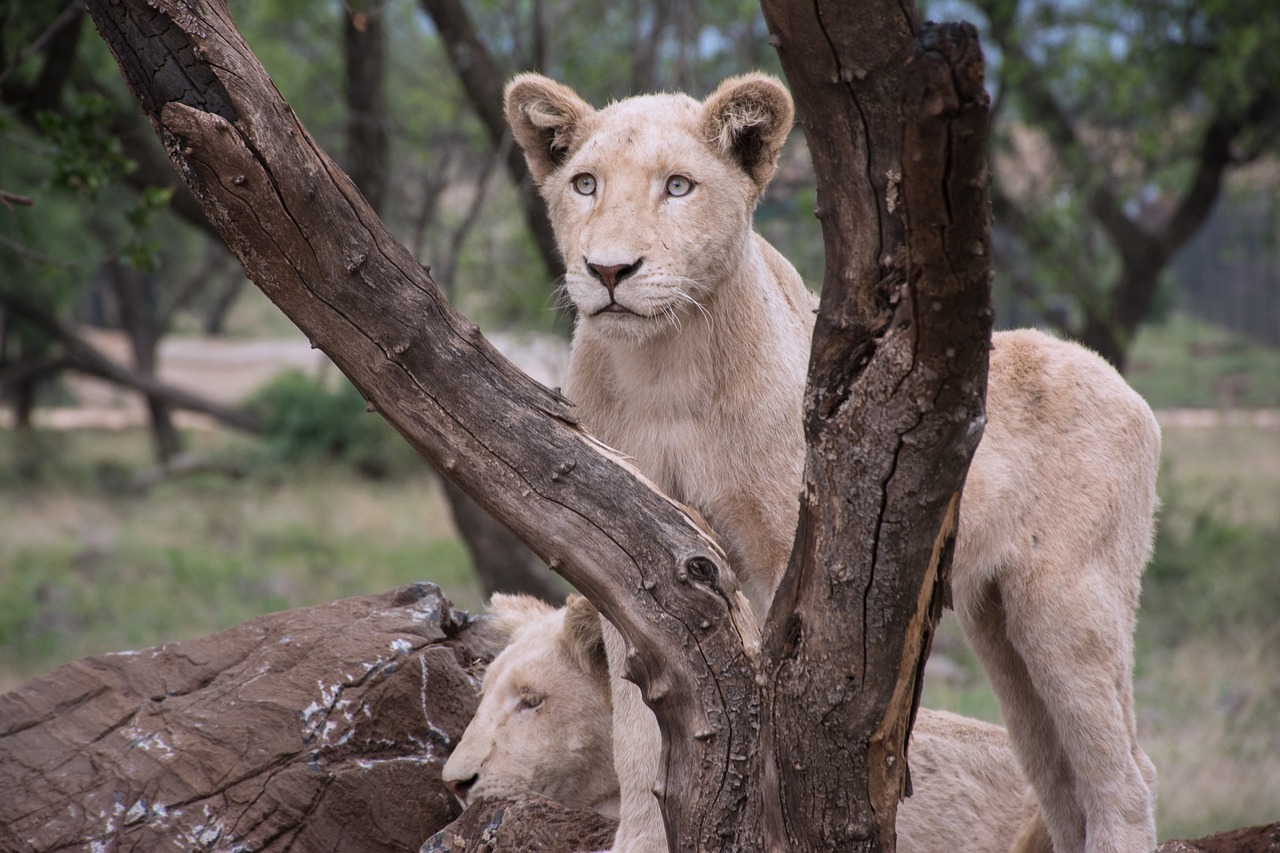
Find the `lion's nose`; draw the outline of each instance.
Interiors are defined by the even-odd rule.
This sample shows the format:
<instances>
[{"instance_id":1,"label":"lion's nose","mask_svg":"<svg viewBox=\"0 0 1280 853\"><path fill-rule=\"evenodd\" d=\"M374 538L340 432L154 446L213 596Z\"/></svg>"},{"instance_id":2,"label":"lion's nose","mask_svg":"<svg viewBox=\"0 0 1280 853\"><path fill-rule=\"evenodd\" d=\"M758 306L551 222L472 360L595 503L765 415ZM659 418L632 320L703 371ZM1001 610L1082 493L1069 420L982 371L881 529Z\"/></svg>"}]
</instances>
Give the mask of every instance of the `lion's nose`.
<instances>
[{"instance_id":1,"label":"lion's nose","mask_svg":"<svg viewBox=\"0 0 1280 853\"><path fill-rule=\"evenodd\" d=\"M586 260L586 265L590 274L604 285L612 299L615 289L622 280L634 274L641 266L643 259L641 258L630 264L606 265L596 264Z\"/></svg>"},{"instance_id":2,"label":"lion's nose","mask_svg":"<svg viewBox=\"0 0 1280 853\"><path fill-rule=\"evenodd\" d=\"M478 779L478 773L467 779L458 779L446 781L446 785L450 792L462 803L466 803L469 792Z\"/></svg>"}]
</instances>

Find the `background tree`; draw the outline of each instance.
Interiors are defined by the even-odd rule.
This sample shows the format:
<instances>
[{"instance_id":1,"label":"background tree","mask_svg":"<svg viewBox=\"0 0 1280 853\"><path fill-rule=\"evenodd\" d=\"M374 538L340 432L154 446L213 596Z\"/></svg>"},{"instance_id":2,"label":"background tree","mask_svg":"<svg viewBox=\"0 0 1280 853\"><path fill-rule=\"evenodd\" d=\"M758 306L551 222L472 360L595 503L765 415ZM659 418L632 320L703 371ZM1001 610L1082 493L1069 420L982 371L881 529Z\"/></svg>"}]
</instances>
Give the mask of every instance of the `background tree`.
<instances>
[{"instance_id":1,"label":"background tree","mask_svg":"<svg viewBox=\"0 0 1280 853\"><path fill-rule=\"evenodd\" d=\"M1232 171L1280 150L1280 58L1269 46L1280 34L1280 22L1269 2L1191 2L1187 0L1097 0L1075 4L1020 0L975 0L971 3L936 3L938 12L974 17L995 53L993 88L996 93L994 199L1001 259L996 286L1008 307L1019 301L1038 319L1087 344L1123 369L1136 331L1150 315L1173 262L1214 211Z\"/></svg>"},{"instance_id":2,"label":"background tree","mask_svg":"<svg viewBox=\"0 0 1280 853\"><path fill-rule=\"evenodd\" d=\"M41 387L52 388L60 372L70 367L132 388L145 399L157 459L168 461L182 448L170 415L170 406L193 407L241 428L253 423L249 415L202 400L194 392L176 393L156 380L157 352L161 339L181 311L190 310L214 268L228 257L223 249L201 252L197 247L212 234L196 202L179 182L117 81L107 75L109 59L87 33L80 4L14 3L0 17L0 125L7 131L2 183L26 187L34 201L30 216L6 216L0 251L7 274L0 282L0 307L8 333L0 357L10 368L11 381L2 389L13 396L19 429L28 430L30 407ZM131 343L132 365L116 365L78 330L72 319L121 329ZM188 225L165 228L166 240L157 239L156 220L169 209Z\"/></svg>"}]
</instances>

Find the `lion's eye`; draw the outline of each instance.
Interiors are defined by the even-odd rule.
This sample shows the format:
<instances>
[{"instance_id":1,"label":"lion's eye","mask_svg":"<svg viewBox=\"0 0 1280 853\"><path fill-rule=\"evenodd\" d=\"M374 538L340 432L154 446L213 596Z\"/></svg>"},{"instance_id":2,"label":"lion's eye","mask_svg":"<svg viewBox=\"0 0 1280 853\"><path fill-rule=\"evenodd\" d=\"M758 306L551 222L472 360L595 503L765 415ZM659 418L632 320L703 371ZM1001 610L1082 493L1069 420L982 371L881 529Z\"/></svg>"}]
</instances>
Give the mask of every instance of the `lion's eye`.
<instances>
[{"instance_id":1,"label":"lion's eye","mask_svg":"<svg viewBox=\"0 0 1280 853\"><path fill-rule=\"evenodd\" d=\"M573 187L576 192L582 195L587 196L593 195L596 189L597 183L595 176L588 173L583 173L574 177L571 182Z\"/></svg>"},{"instance_id":2,"label":"lion's eye","mask_svg":"<svg viewBox=\"0 0 1280 853\"><path fill-rule=\"evenodd\" d=\"M519 706L520 710L532 710L538 708L543 702L545 697L542 693L529 689L520 690L520 697Z\"/></svg>"},{"instance_id":3,"label":"lion's eye","mask_svg":"<svg viewBox=\"0 0 1280 853\"><path fill-rule=\"evenodd\" d=\"M694 185L692 180L682 175L674 175L668 178L666 185L666 191L668 195L675 197L682 197L686 195L693 189Z\"/></svg>"}]
</instances>

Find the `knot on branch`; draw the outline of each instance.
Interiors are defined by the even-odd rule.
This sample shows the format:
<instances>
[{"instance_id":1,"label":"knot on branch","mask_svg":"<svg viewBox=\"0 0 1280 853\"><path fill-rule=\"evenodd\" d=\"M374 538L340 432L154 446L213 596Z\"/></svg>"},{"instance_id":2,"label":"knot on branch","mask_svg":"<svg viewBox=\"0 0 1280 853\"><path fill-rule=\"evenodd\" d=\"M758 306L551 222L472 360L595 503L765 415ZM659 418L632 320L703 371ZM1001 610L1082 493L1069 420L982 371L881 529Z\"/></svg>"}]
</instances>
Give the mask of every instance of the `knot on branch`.
<instances>
[{"instance_id":1,"label":"knot on branch","mask_svg":"<svg viewBox=\"0 0 1280 853\"><path fill-rule=\"evenodd\" d=\"M183 0L151 0L121 0L121 2L89 4L89 10L97 28L116 56L131 89L139 99L148 115L157 120L165 104L177 102L205 112L213 113L233 123L238 117L227 91L192 39L206 36L202 21Z\"/></svg>"},{"instance_id":2,"label":"knot on branch","mask_svg":"<svg viewBox=\"0 0 1280 853\"><path fill-rule=\"evenodd\" d=\"M715 586L718 576L718 570L714 562L705 557L695 556L685 562L677 575L677 579L682 583L690 581L708 586Z\"/></svg>"}]
</instances>

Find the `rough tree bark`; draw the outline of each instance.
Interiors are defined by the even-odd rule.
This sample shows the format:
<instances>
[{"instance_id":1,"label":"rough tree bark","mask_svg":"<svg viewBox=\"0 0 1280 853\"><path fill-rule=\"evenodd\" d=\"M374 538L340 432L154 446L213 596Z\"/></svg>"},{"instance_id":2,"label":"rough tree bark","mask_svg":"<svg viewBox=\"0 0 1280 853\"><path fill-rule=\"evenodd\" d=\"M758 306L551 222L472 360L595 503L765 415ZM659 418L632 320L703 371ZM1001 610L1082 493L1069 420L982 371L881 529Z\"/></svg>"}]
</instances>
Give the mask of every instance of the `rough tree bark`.
<instances>
[{"instance_id":1,"label":"rough tree bark","mask_svg":"<svg viewBox=\"0 0 1280 853\"><path fill-rule=\"evenodd\" d=\"M578 425L570 404L516 371L443 299L426 271L388 234L351 182L314 144L238 35L223 0L89 0L89 11L183 178L252 278L428 460L510 528L601 609L629 643L628 675L642 688L664 734L664 812L673 849L878 849L891 843L901 759L936 578L945 566L961 477L978 436L989 326L980 62L970 30L931 36L909 79L901 70L913 52L914 15L810 4L770 4L769 16L808 123L822 103L836 103L847 120L831 148L854 146L852 181L824 183L823 207L851 198L860 214L824 226L827 235L857 245L862 262L833 263L816 340L807 427L812 445L799 544L773 613L766 648L719 547L688 515ZM859 67L840 59L835 76L815 46L831 44L822 26L845 42L828 54L870 56L873 44L887 43L879 64ZM803 729L821 730L802 751L780 741ZM898 105L903 94L918 131L904 139ZM871 220L881 222L872 252L858 236ZM913 237L904 243L900 209L905 201ZM860 77L881 90L861 101ZM804 86L821 74L841 85Z\"/></svg>"},{"instance_id":2,"label":"rough tree bark","mask_svg":"<svg viewBox=\"0 0 1280 853\"><path fill-rule=\"evenodd\" d=\"M927 29L913 48L918 23L911 7L893 3L803 5L765 0L764 9L813 154L827 254L823 301L815 334L806 407L807 465L796 548L766 625L764 669L774 686L765 722L766 754L773 753L780 789L781 845L795 850L813 844L818 821L824 849L893 849L896 802L908 788L902 757L931 637L941 606L961 486L981 434L991 324L989 216L986 163L987 100L976 33L968 25ZM813 582L811 567L826 567L822 582Z\"/></svg>"}]
</instances>

